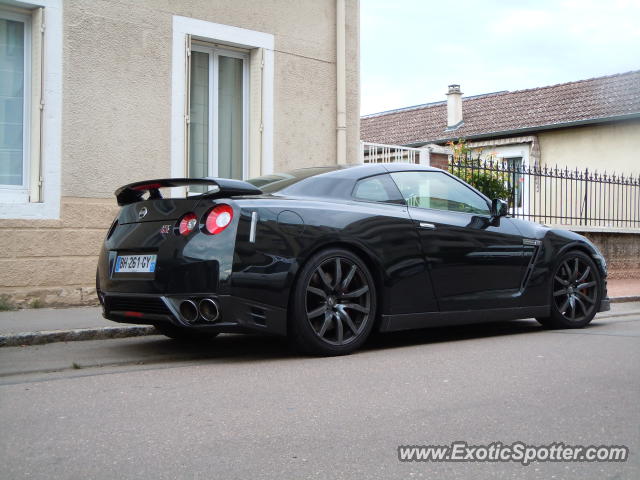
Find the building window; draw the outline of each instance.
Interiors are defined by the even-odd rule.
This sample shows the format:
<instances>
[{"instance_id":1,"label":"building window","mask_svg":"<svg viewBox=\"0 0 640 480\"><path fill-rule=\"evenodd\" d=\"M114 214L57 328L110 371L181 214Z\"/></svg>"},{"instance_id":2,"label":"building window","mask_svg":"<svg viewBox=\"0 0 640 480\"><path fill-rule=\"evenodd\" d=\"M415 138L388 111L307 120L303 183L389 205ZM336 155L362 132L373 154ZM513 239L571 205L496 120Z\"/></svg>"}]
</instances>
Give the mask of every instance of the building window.
<instances>
[{"instance_id":1,"label":"building window","mask_svg":"<svg viewBox=\"0 0 640 480\"><path fill-rule=\"evenodd\" d=\"M520 209L523 205L524 178L523 165L523 157L511 157L504 160L506 160L509 172L508 185L509 189L512 193L512 198L513 206Z\"/></svg>"},{"instance_id":2,"label":"building window","mask_svg":"<svg viewBox=\"0 0 640 480\"><path fill-rule=\"evenodd\" d=\"M175 178L213 176L243 179L267 175L273 172L274 108L274 38L272 34L180 16L173 16L171 139L171 176ZM173 195L186 193L175 188Z\"/></svg>"},{"instance_id":3,"label":"building window","mask_svg":"<svg viewBox=\"0 0 640 480\"><path fill-rule=\"evenodd\" d=\"M29 148L30 64L30 20L29 16L7 11L0 10L0 187L4 190L22 191L26 195L29 185Z\"/></svg>"},{"instance_id":4,"label":"building window","mask_svg":"<svg viewBox=\"0 0 640 480\"><path fill-rule=\"evenodd\" d=\"M62 0L0 0L0 219L58 219L60 212L61 130L62 101Z\"/></svg>"},{"instance_id":5,"label":"building window","mask_svg":"<svg viewBox=\"0 0 640 480\"><path fill-rule=\"evenodd\" d=\"M242 179L247 177L248 143L248 66L249 58L247 53L194 43L191 47L189 84L188 177L218 177Z\"/></svg>"}]
</instances>

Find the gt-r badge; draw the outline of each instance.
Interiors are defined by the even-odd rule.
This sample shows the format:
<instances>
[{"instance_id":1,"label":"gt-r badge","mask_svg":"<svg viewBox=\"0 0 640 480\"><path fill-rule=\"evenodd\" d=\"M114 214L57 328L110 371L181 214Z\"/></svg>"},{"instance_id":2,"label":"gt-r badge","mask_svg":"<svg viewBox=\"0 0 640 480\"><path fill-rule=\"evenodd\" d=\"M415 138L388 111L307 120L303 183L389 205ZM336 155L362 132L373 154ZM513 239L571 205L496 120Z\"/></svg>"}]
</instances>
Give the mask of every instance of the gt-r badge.
<instances>
[{"instance_id":1,"label":"gt-r badge","mask_svg":"<svg viewBox=\"0 0 640 480\"><path fill-rule=\"evenodd\" d=\"M145 217L147 215L148 211L147 207L142 207L138 213L139 220Z\"/></svg>"},{"instance_id":2,"label":"gt-r badge","mask_svg":"<svg viewBox=\"0 0 640 480\"><path fill-rule=\"evenodd\" d=\"M160 229L160 233L162 234L166 234L170 233L171 229L171 225L162 225L162 227Z\"/></svg>"}]
</instances>

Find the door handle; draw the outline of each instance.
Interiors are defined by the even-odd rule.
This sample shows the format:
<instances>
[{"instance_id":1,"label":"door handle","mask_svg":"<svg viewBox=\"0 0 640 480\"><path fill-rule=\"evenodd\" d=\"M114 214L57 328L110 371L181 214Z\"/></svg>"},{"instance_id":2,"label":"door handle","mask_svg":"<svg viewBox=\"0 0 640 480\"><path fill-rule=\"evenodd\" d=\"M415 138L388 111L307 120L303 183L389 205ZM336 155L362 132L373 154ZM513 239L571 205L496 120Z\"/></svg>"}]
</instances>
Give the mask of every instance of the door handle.
<instances>
[{"instance_id":1,"label":"door handle","mask_svg":"<svg viewBox=\"0 0 640 480\"><path fill-rule=\"evenodd\" d=\"M419 222L419 227L423 229L428 229L432 230L437 228L436 227L434 224L426 222Z\"/></svg>"}]
</instances>

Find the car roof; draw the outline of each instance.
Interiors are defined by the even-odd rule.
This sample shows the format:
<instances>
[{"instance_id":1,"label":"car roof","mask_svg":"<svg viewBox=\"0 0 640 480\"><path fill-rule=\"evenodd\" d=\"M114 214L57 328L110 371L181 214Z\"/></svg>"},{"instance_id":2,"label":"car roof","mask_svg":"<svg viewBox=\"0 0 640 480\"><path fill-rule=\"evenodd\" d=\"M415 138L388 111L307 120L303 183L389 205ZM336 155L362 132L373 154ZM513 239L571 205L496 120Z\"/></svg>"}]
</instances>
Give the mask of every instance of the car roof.
<instances>
[{"instance_id":1,"label":"car roof","mask_svg":"<svg viewBox=\"0 0 640 480\"><path fill-rule=\"evenodd\" d=\"M405 163L368 163L366 164L351 164L323 167L311 167L309 169L322 170L326 167L326 171L316 174L325 177L347 178L350 179L357 179L384 173L402 171L440 171L437 168L419 164ZM296 170L299 171L309 170L306 168Z\"/></svg>"},{"instance_id":2,"label":"car roof","mask_svg":"<svg viewBox=\"0 0 640 480\"><path fill-rule=\"evenodd\" d=\"M280 196L305 197L340 199L349 199L355 183L360 179L372 176L402 171L443 171L439 169L418 164L400 163L386 164L376 163L374 164L352 164L298 169L281 175L288 176L291 180L285 179L260 187L267 194L276 194Z\"/></svg>"}]
</instances>

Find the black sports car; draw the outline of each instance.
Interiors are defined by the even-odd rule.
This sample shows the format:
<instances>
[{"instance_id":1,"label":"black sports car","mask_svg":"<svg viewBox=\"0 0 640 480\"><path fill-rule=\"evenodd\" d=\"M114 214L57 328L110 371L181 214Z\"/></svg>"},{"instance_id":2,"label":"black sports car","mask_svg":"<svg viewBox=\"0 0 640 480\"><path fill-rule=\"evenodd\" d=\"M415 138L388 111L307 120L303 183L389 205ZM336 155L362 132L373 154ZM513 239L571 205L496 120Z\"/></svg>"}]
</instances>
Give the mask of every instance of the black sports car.
<instances>
[{"instance_id":1,"label":"black sports car","mask_svg":"<svg viewBox=\"0 0 640 480\"><path fill-rule=\"evenodd\" d=\"M128 184L115 192L121 211L107 233L97 269L97 291L107 320L155 325L159 331L172 338L206 338L222 332L261 332L287 336L303 351L318 354L333 355L349 353L361 346L373 329L383 332L427 327L535 317L543 326L561 328L585 327L598 311L608 310L605 258L592 243L578 234L508 217L505 201L489 199L458 178L442 170L417 165L373 164L357 166L310 168L243 181L224 179L165 179ZM186 190L191 192L182 198L163 198L160 189Z\"/></svg>"}]
</instances>

